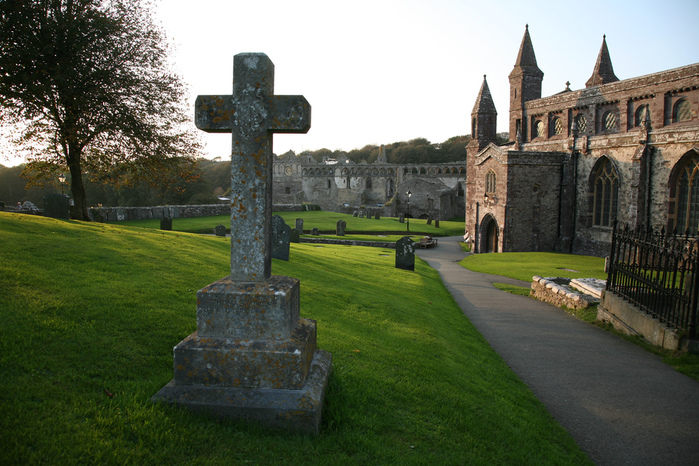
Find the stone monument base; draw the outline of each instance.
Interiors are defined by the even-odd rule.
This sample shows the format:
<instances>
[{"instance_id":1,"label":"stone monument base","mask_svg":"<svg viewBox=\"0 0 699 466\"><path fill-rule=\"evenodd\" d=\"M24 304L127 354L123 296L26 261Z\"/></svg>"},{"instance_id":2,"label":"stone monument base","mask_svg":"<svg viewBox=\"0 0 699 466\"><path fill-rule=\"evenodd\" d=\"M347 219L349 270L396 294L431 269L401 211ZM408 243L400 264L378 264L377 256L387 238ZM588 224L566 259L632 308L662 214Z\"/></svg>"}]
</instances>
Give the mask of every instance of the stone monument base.
<instances>
[{"instance_id":1,"label":"stone monument base","mask_svg":"<svg viewBox=\"0 0 699 466\"><path fill-rule=\"evenodd\" d=\"M325 350L316 349L308 374L302 387L296 390L248 388L224 386L190 385L177 385L174 379L153 396L151 400L182 406L194 412L205 413L218 417L251 421L269 427L278 428L317 435L320 429L321 417L326 388L332 363L332 355Z\"/></svg>"}]
</instances>

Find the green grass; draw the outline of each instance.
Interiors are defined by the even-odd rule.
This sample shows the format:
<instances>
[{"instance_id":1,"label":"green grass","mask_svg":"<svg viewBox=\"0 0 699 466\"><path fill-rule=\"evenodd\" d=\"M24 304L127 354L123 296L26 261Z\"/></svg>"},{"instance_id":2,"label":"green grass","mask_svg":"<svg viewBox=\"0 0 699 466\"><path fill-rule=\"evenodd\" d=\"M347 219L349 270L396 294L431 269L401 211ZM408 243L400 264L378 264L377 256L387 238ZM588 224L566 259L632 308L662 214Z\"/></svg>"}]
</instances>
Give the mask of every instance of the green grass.
<instances>
[{"instance_id":1,"label":"green grass","mask_svg":"<svg viewBox=\"0 0 699 466\"><path fill-rule=\"evenodd\" d=\"M535 274L544 277L587 278L594 278L607 279L604 269L604 259L596 257L547 252L512 252L499 254L476 254L465 257L460 263L463 267L476 272L500 275L529 282Z\"/></svg>"},{"instance_id":2,"label":"green grass","mask_svg":"<svg viewBox=\"0 0 699 466\"><path fill-rule=\"evenodd\" d=\"M313 228L317 228L322 232L335 232L337 221L343 219L346 223L347 239L355 239L354 234L374 234L386 232L394 235L398 238L403 237L403 232L407 232L407 224L399 222L397 218L383 217L379 220L355 217L346 214L322 211L308 211L304 212L277 212L289 226L294 227L296 218L304 218L304 230L308 231ZM225 215L217 216L189 218L173 218L173 230L177 231L195 233L212 233L215 226L221 224L230 229L230 215ZM440 228L435 228L434 223L428 226L425 219L410 219L410 234L437 236L455 236L464 234L464 221L440 221ZM160 229L160 220L156 219L140 220L113 222L120 225L156 229Z\"/></svg>"},{"instance_id":3,"label":"green grass","mask_svg":"<svg viewBox=\"0 0 699 466\"><path fill-rule=\"evenodd\" d=\"M196 329L195 291L226 275L229 265L229 244L227 239L106 224L90 224L0 213L0 378L0 464L357 464L583 464L590 462L568 435L471 325L441 283L438 274L418 258L415 273L394 268L394 253L388 249L292 244L291 262L273 261L273 273L301 278L301 315L318 320L318 345L333 354L333 369L328 390L321 434L316 438L265 430L232 421L221 421L150 402L149 398L173 377L172 347Z\"/></svg>"}]
</instances>

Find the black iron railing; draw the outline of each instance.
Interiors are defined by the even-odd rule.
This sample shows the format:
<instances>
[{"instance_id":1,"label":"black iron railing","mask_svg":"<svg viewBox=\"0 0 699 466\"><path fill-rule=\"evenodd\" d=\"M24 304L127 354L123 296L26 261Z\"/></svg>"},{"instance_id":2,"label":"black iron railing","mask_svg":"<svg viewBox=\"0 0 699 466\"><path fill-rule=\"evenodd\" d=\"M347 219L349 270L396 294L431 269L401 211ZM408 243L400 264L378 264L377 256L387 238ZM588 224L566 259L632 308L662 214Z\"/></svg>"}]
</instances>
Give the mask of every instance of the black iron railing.
<instances>
[{"instance_id":1,"label":"black iron railing","mask_svg":"<svg viewBox=\"0 0 699 466\"><path fill-rule=\"evenodd\" d=\"M695 236L670 234L666 234L663 228L660 232L632 230L627 227L619 228L615 221L608 267L607 289L625 299L635 306L670 326L687 332L688 339L696 339L696 332L699 286L699 238Z\"/></svg>"}]
</instances>

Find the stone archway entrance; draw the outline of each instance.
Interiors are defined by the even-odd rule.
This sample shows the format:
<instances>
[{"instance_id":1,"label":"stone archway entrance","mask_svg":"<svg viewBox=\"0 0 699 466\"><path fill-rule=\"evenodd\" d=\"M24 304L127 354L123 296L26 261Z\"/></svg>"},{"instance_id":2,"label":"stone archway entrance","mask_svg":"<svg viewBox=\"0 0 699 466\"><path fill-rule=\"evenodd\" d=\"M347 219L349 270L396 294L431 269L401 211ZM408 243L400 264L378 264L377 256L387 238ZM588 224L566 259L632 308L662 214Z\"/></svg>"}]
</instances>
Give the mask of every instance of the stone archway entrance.
<instances>
[{"instance_id":1,"label":"stone archway entrance","mask_svg":"<svg viewBox=\"0 0 699 466\"><path fill-rule=\"evenodd\" d=\"M496 220L489 214L485 217L481 223L481 244L479 249L481 253L487 253L498 252L499 236L499 228Z\"/></svg>"}]
</instances>

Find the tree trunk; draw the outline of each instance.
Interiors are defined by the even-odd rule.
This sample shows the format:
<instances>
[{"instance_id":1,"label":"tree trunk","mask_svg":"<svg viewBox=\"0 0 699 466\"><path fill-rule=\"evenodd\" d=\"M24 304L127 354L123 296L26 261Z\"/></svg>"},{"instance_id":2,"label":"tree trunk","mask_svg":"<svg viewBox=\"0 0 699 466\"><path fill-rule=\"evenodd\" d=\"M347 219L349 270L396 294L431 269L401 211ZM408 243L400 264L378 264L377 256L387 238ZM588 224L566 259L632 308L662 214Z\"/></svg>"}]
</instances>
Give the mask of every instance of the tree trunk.
<instances>
[{"instance_id":1,"label":"tree trunk","mask_svg":"<svg viewBox=\"0 0 699 466\"><path fill-rule=\"evenodd\" d=\"M83 183L80 161L81 163L81 151L74 147L69 147L69 153L67 157L68 166L71 174L71 188L74 204L71 214L71 219L86 221L91 221L88 213L85 189Z\"/></svg>"}]
</instances>

